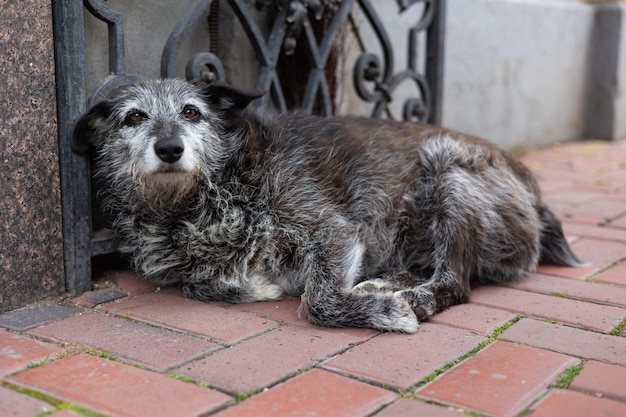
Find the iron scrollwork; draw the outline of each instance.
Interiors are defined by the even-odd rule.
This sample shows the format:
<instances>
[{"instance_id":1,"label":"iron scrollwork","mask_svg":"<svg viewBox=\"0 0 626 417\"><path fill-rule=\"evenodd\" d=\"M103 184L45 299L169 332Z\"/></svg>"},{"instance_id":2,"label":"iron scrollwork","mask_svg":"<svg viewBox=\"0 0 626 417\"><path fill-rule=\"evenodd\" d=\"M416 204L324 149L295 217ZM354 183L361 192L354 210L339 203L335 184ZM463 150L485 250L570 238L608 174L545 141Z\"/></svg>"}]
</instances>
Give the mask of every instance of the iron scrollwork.
<instances>
[{"instance_id":1,"label":"iron scrollwork","mask_svg":"<svg viewBox=\"0 0 626 417\"><path fill-rule=\"evenodd\" d=\"M417 37L419 33L430 30L433 25L436 8L442 0L396 0L401 13L418 3L424 3L423 15L409 31L409 45L407 57L408 68L394 75L393 48L386 30L369 0L255 0L256 9L265 10L274 8L273 19L268 37L264 35L245 0L227 0L242 26L256 56L260 69L256 87L267 90L270 94L255 104L259 107L267 107L270 103L281 112L287 110L287 102L277 67L280 54L292 55L297 47L305 48L311 71L305 84L301 106L304 111L329 115L333 113L332 93L325 70L332 50L355 5L359 6L374 32L382 50L382 58L370 52L364 51L357 60L353 72L353 84L358 96L366 102L373 103L372 117L391 116L388 106L397 87L408 79L417 86L418 96L405 100L402 117L406 120L438 122L438 115L433 115L433 81L416 69L418 53ZM124 49L124 34L122 16L103 5L100 0L84 0L85 7L96 17L107 23L109 31L109 67L111 75L99 85L90 101L97 101L119 86L131 84L140 81L140 76L125 74ZM171 33L164 47L161 62L161 77L175 77L179 46L187 38L202 16L208 13L214 0L196 0ZM187 61L185 77L189 79L197 79L207 82L226 81L226 73L222 61L213 52L200 52ZM312 28L311 19L319 20L324 16L332 16L322 38L318 41ZM440 66L440 56L436 64Z\"/></svg>"},{"instance_id":2,"label":"iron scrollwork","mask_svg":"<svg viewBox=\"0 0 626 417\"><path fill-rule=\"evenodd\" d=\"M399 11L403 12L419 2L424 4L422 16L409 31L409 46L407 56L408 69L394 74L393 61L393 47L386 30L369 0L256 0L255 5L258 10L274 9L274 18L267 38L262 32L244 0L228 0L229 5L239 20L251 44L260 66L260 73L255 87L271 92L256 104L260 107L267 107L271 99L274 107L281 111L287 110L287 102L277 67L280 54L291 55L298 48L305 48L310 67L310 73L306 82L301 106L304 111L329 115L333 113L332 93L325 70L332 50L355 5L359 6L375 33L382 50L382 58L370 52L364 51L355 63L353 74L354 89L362 100L375 104L371 117L391 116L388 106L397 87L407 80L416 84L418 96L405 100L402 117L406 120L429 122L437 122L439 118L433 102L438 100L440 94L433 94L433 82L441 82L417 70L418 47L417 38L420 33L427 31L429 38L439 35L432 28L437 7L441 5L442 0L398 0ZM177 52L176 48L190 32L200 17L209 10L212 0L197 0L171 34L163 51L161 76L173 78ZM186 76L190 79L199 79L209 82L225 79L224 66L218 57L211 53L206 52L195 55L188 61ZM312 19L319 20L323 16L331 16L330 21L319 41L313 32ZM441 55L434 64L441 66ZM428 52L429 59L433 52Z\"/></svg>"},{"instance_id":3,"label":"iron scrollwork","mask_svg":"<svg viewBox=\"0 0 626 417\"><path fill-rule=\"evenodd\" d=\"M123 22L123 16L107 7L99 0L84 0L84 5L90 12L93 16L106 23L108 28L109 62L109 69L110 75L105 78L99 85L89 99L90 105L103 99L114 90L122 86L135 84L143 78L136 75L126 74L125 67L125 40Z\"/></svg>"},{"instance_id":4,"label":"iron scrollwork","mask_svg":"<svg viewBox=\"0 0 626 417\"><path fill-rule=\"evenodd\" d=\"M435 0L425 0L399 1L400 11L404 11L413 4L421 2L425 3L423 14L418 23L409 30L409 44L407 60L407 69L394 75L393 66L393 48L383 25L369 1L365 0L358 1L364 14L372 26L382 46L384 65L378 56L365 51L357 60L353 74L354 88L362 99L375 104L371 117L381 117L385 113L390 116L387 106L393 99L393 91L406 80L414 81L421 96L407 99L404 104L402 116L404 120L426 122L431 121L432 105L432 95L429 83L425 75L420 73L417 68L417 58L418 50L417 37L419 33L428 29L433 21Z\"/></svg>"}]
</instances>

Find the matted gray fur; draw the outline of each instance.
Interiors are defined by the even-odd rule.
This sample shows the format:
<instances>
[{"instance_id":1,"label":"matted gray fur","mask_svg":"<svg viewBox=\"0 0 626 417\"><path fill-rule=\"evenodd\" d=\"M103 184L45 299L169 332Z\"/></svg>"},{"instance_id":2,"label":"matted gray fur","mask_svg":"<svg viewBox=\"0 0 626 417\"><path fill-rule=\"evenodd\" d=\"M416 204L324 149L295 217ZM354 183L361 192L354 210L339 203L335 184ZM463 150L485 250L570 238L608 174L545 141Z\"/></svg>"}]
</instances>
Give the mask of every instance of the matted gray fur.
<instances>
[{"instance_id":1,"label":"matted gray fur","mask_svg":"<svg viewBox=\"0 0 626 417\"><path fill-rule=\"evenodd\" d=\"M557 218L541 201L539 188L528 169L498 148L478 139L427 125L360 118L322 118L300 114L263 115L243 110L261 92L246 92L221 85L196 85L180 80L155 80L128 87L90 109L77 123L72 140L75 152L95 151L96 174L104 183L105 206L115 214L114 226L123 243L122 250L130 254L136 269L147 278L162 283L181 280L185 297L208 301L248 302L300 295L310 321L323 326L353 326L414 333L420 321L450 306L467 301L472 283L495 283L519 279L540 262L574 266L580 264L568 246Z\"/></svg>"}]
</instances>

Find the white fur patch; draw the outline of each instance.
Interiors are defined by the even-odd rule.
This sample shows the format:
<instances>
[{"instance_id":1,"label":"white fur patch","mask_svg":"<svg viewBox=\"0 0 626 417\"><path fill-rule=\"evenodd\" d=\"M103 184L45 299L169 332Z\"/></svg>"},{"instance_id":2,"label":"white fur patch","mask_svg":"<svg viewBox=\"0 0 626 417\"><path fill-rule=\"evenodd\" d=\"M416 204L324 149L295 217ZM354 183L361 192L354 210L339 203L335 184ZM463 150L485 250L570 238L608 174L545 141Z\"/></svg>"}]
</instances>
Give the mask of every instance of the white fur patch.
<instances>
[{"instance_id":1,"label":"white fur patch","mask_svg":"<svg viewBox=\"0 0 626 417\"><path fill-rule=\"evenodd\" d=\"M250 287L253 291L254 298L258 301L277 300L283 297L283 289L279 286L270 282L269 278L259 273L253 273L249 278L250 283Z\"/></svg>"}]
</instances>

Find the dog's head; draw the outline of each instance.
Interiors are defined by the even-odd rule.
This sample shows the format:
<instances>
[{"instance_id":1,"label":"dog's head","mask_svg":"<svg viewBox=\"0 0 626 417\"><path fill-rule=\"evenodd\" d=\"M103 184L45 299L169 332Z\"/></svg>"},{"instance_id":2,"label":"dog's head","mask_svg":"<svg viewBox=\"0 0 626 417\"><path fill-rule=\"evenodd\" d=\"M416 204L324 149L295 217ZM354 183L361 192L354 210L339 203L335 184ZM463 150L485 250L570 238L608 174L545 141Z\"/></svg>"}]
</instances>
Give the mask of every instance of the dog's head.
<instances>
[{"instance_id":1,"label":"dog's head","mask_svg":"<svg viewBox=\"0 0 626 417\"><path fill-rule=\"evenodd\" d=\"M217 84L197 85L179 79L149 81L120 89L109 98L97 104L78 120L73 133L71 144L72 150L78 153L87 153L93 149L98 162L97 172L111 180L132 181L154 194L169 191L189 183L200 170L217 169L232 150L234 130L239 123L242 112L252 100L263 95L262 91L248 92Z\"/></svg>"}]
</instances>

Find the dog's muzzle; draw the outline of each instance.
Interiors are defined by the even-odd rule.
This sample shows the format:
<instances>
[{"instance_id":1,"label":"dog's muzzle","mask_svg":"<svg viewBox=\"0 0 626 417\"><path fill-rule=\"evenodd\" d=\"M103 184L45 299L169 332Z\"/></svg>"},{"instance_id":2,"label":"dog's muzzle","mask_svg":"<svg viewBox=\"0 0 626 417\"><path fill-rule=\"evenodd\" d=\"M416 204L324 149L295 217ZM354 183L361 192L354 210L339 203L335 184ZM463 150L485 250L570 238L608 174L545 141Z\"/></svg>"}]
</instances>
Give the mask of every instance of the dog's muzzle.
<instances>
[{"instance_id":1,"label":"dog's muzzle","mask_svg":"<svg viewBox=\"0 0 626 417\"><path fill-rule=\"evenodd\" d=\"M154 146L155 153L161 161L168 163L174 163L178 161L182 157L184 150L184 145L182 140L178 138L170 138L166 139L162 139L156 142Z\"/></svg>"}]
</instances>

